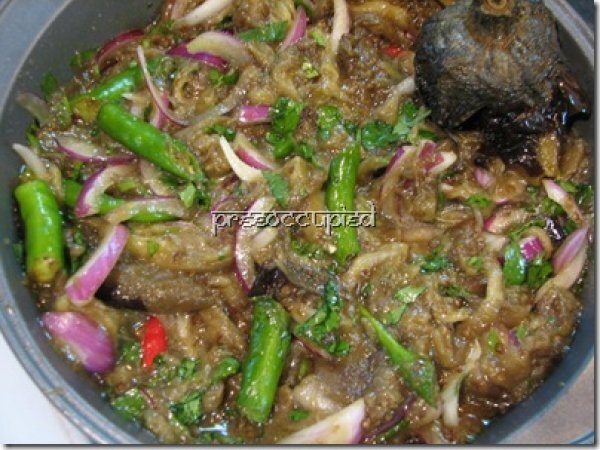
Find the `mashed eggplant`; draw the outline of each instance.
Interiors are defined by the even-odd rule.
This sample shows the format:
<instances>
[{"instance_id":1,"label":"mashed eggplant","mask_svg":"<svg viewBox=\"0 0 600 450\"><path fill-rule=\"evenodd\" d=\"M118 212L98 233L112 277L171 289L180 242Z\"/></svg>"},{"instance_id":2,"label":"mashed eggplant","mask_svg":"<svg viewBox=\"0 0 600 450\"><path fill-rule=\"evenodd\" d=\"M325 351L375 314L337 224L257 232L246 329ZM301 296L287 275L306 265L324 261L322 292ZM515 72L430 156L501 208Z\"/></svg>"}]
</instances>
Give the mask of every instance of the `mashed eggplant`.
<instances>
[{"instance_id":1,"label":"mashed eggplant","mask_svg":"<svg viewBox=\"0 0 600 450\"><path fill-rule=\"evenodd\" d=\"M425 104L416 91L413 43L430 17L452 2L429 0L369 0L363 1L169 0L157 20L143 30L121 35L109 45L74 55L74 77L61 87L50 73L43 78L44 100L23 99L37 119L27 132L29 147L15 146L26 163L15 192L24 231L25 269L53 343L78 368L91 373L117 413L151 431L163 443L348 443L467 443L494 417L527 398L560 359L575 331L581 306L577 290L584 276L593 222L593 197L586 143L571 130L535 141L541 172L535 176L493 151L482 168L479 150L493 144L480 129L446 130L441 120L450 110L429 110L441 96L426 90ZM371 204L377 209L374 226L335 226L331 235L312 220L302 226L243 227L236 223L213 234L213 221L220 212L265 213L272 211L368 211ZM325 434L309 427L328 418Z\"/></svg>"}]
</instances>

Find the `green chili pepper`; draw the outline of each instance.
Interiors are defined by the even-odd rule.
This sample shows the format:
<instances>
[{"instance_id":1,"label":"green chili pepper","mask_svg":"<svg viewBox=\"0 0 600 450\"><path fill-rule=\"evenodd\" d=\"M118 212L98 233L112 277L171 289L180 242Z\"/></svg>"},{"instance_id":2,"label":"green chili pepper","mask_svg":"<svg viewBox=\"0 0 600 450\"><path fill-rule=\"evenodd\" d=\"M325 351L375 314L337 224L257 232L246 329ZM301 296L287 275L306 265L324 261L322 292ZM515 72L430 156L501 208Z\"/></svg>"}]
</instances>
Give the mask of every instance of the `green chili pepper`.
<instances>
[{"instance_id":1,"label":"green chili pepper","mask_svg":"<svg viewBox=\"0 0 600 450\"><path fill-rule=\"evenodd\" d=\"M49 186L45 181L33 180L20 185L15 189L15 196L18 203L25 230L26 269L29 276L38 283L49 283L64 266L64 246L62 220L57 202Z\"/></svg>"},{"instance_id":2,"label":"green chili pepper","mask_svg":"<svg viewBox=\"0 0 600 450\"><path fill-rule=\"evenodd\" d=\"M64 201L65 205L71 208L74 208L82 188L80 184L72 180L65 179L63 183L64 195ZM142 223L153 223L169 221L175 219L175 217L168 214L157 212L142 212L133 216L130 221ZM125 200L112 197L104 193L99 199L99 213L103 216L126 202Z\"/></svg>"},{"instance_id":3,"label":"green chili pepper","mask_svg":"<svg viewBox=\"0 0 600 450\"><path fill-rule=\"evenodd\" d=\"M344 211L353 211L355 208L355 190L358 171L358 167L360 163L360 147L354 143L346 149L332 160L330 167L329 176L326 193L326 203L328 210L337 212ZM336 257L339 262L344 262L350 257L359 253L360 249L357 230L356 228L344 226L334 228L336 243Z\"/></svg>"},{"instance_id":4,"label":"green chili pepper","mask_svg":"<svg viewBox=\"0 0 600 450\"><path fill-rule=\"evenodd\" d=\"M400 373L408 387L413 390L429 404L434 405L437 403L438 391L437 377L434 363L430 360L415 353L409 350L395 340L395 339L387 330L384 325L374 318L368 310L360 305L360 314L369 321L375 332L380 343Z\"/></svg>"},{"instance_id":5,"label":"green chili pepper","mask_svg":"<svg viewBox=\"0 0 600 450\"><path fill-rule=\"evenodd\" d=\"M282 306L270 298L262 298L256 301L250 336L250 348L244 364L241 387L237 400L238 407L244 416L254 422L263 423L268 420L275 397L279 381L290 345L291 337L289 330L289 316Z\"/></svg>"},{"instance_id":6,"label":"green chili pepper","mask_svg":"<svg viewBox=\"0 0 600 450\"><path fill-rule=\"evenodd\" d=\"M138 118L122 107L116 104L106 103L100 110L97 117L97 123L101 130L139 156L151 162L163 170L184 180L198 184L203 183L206 179L196 157L183 142L176 139Z\"/></svg>"},{"instance_id":7,"label":"green chili pepper","mask_svg":"<svg viewBox=\"0 0 600 450\"><path fill-rule=\"evenodd\" d=\"M121 100L123 94L134 91L140 87L144 82L144 77L141 69L137 64L109 78L93 89L83 94L73 97L70 101L71 107L88 122L92 122L102 104L108 102L117 102ZM148 60L148 69L151 74L156 71L161 61L161 57Z\"/></svg>"}]
</instances>

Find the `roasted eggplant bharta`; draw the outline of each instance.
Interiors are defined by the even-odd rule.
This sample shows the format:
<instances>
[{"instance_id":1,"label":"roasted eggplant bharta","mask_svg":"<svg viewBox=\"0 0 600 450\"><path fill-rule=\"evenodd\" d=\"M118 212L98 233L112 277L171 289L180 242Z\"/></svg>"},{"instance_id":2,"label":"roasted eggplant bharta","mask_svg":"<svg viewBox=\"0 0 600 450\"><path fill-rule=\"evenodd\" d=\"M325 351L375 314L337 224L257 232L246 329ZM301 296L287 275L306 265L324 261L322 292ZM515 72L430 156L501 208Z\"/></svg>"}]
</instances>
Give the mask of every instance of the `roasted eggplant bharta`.
<instances>
[{"instance_id":1,"label":"roasted eggplant bharta","mask_svg":"<svg viewBox=\"0 0 600 450\"><path fill-rule=\"evenodd\" d=\"M41 322L55 346L74 366L94 379L122 420L136 422L165 443L463 443L471 441L495 416L528 397L568 347L582 309L579 294L593 232L593 196L587 147L571 124L591 113L583 93L562 58L553 18L539 0L363 0L170 0L147 29L124 32L100 48L80 51L71 60L74 77L63 85L50 73L42 77L43 98L23 92L18 99L36 118L26 134L28 145L13 145L24 163L15 191L17 224L23 241L14 245L41 310ZM362 212L375 208L375 224L337 223L329 234L318 215L303 223L262 226L243 219L279 211ZM227 212L237 212L239 220L214 232L214 219L223 220Z\"/></svg>"}]
</instances>

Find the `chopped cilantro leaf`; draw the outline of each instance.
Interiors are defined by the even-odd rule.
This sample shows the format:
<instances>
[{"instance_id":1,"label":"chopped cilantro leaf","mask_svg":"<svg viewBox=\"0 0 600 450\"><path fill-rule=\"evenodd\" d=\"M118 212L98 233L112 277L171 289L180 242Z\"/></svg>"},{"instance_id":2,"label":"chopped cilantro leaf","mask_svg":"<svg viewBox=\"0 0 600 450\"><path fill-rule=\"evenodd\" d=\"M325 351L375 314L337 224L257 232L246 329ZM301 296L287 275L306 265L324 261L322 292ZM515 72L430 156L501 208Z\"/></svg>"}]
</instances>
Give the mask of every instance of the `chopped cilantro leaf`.
<instances>
[{"instance_id":1,"label":"chopped cilantro leaf","mask_svg":"<svg viewBox=\"0 0 600 450\"><path fill-rule=\"evenodd\" d=\"M338 291L338 287L332 280L325 285L323 302L316 312L306 321L297 325L294 331L296 335L305 337L320 347L325 349L329 353L336 356L345 356L349 350L349 344L338 337L337 333L341 320L342 301Z\"/></svg>"},{"instance_id":2,"label":"chopped cilantro leaf","mask_svg":"<svg viewBox=\"0 0 600 450\"><path fill-rule=\"evenodd\" d=\"M120 347L120 351L119 362L138 364L141 359L141 347L139 342L131 340L123 342Z\"/></svg>"},{"instance_id":3,"label":"chopped cilantro leaf","mask_svg":"<svg viewBox=\"0 0 600 450\"><path fill-rule=\"evenodd\" d=\"M322 32L317 29L313 29L309 34L310 37L314 40L318 47L325 48L327 43L327 38Z\"/></svg>"},{"instance_id":4,"label":"chopped cilantro leaf","mask_svg":"<svg viewBox=\"0 0 600 450\"><path fill-rule=\"evenodd\" d=\"M300 256L304 256L315 259L323 259L328 255L324 248L316 244L305 241L300 239L296 237L292 237L290 242L290 246L293 252Z\"/></svg>"},{"instance_id":5,"label":"chopped cilantro leaf","mask_svg":"<svg viewBox=\"0 0 600 450\"><path fill-rule=\"evenodd\" d=\"M297 422L302 420L306 418L310 415L310 412L306 410L302 409L295 409L291 411L290 410L289 416L290 420L294 422Z\"/></svg>"},{"instance_id":6,"label":"chopped cilantro leaf","mask_svg":"<svg viewBox=\"0 0 600 450\"><path fill-rule=\"evenodd\" d=\"M267 183L272 194L275 198L277 202L281 207L286 208L288 204L289 196L289 184L286 178L281 175L274 172L270 172L264 171L263 175Z\"/></svg>"},{"instance_id":7,"label":"chopped cilantro leaf","mask_svg":"<svg viewBox=\"0 0 600 450\"><path fill-rule=\"evenodd\" d=\"M473 295L468 290L461 286L454 284L451 285L440 287L440 292L442 296L448 297L452 297L464 299L464 300L468 300Z\"/></svg>"},{"instance_id":8,"label":"chopped cilantro leaf","mask_svg":"<svg viewBox=\"0 0 600 450\"><path fill-rule=\"evenodd\" d=\"M205 131L208 134L216 134L225 137L230 143L234 140L236 136L236 131L230 128L224 126L220 124L215 124L206 128Z\"/></svg>"},{"instance_id":9,"label":"chopped cilantro leaf","mask_svg":"<svg viewBox=\"0 0 600 450\"><path fill-rule=\"evenodd\" d=\"M538 289L551 277L553 273L553 269L552 265L549 261L545 260L539 255L537 258L528 264L527 269L526 280L526 284L533 289Z\"/></svg>"},{"instance_id":10,"label":"chopped cilantro leaf","mask_svg":"<svg viewBox=\"0 0 600 450\"><path fill-rule=\"evenodd\" d=\"M474 256L468 259L468 265L474 268L479 271L482 270L483 266L483 258L480 256Z\"/></svg>"},{"instance_id":11,"label":"chopped cilantro leaf","mask_svg":"<svg viewBox=\"0 0 600 450\"><path fill-rule=\"evenodd\" d=\"M192 378L196 372L198 368L199 364L197 360L193 358L183 358L180 363L177 373L179 378L185 380Z\"/></svg>"},{"instance_id":12,"label":"chopped cilantro leaf","mask_svg":"<svg viewBox=\"0 0 600 450\"><path fill-rule=\"evenodd\" d=\"M51 72L47 72L42 79L41 86L41 90L46 100L50 100L51 96L59 89L59 84L56 78Z\"/></svg>"},{"instance_id":13,"label":"chopped cilantro leaf","mask_svg":"<svg viewBox=\"0 0 600 450\"><path fill-rule=\"evenodd\" d=\"M211 383L218 383L239 372L241 366L240 362L236 359L229 356L220 361L216 367L212 371L210 377Z\"/></svg>"},{"instance_id":14,"label":"chopped cilantro leaf","mask_svg":"<svg viewBox=\"0 0 600 450\"><path fill-rule=\"evenodd\" d=\"M376 120L365 125L361 130L361 143L365 149L370 150L385 148L395 144L398 142L398 136L394 134L392 126L380 120Z\"/></svg>"},{"instance_id":15,"label":"chopped cilantro leaf","mask_svg":"<svg viewBox=\"0 0 600 450\"><path fill-rule=\"evenodd\" d=\"M127 420L132 420L139 419L141 416L145 407L145 402L138 388L131 388L123 394L114 398L111 402L111 405L115 410L119 414Z\"/></svg>"},{"instance_id":16,"label":"chopped cilantro leaf","mask_svg":"<svg viewBox=\"0 0 600 450\"><path fill-rule=\"evenodd\" d=\"M526 280L526 276L527 264L525 259L521 252L520 246L518 242L514 242L506 248L504 256L504 265L503 272L506 285L511 286L522 285Z\"/></svg>"},{"instance_id":17,"label":"chopped cilantro leaf","mask_svg":"<svg viewBox=\"0 0 600 450\"><path fill-rule=\"evenodd\" d=\"M330 139L332 129L339 124L342 118L341 113L338 108L332 105L322 105L317 108L317 124L319 137L324 140Z\"/></svg>"},{"instance_id":18,"label":"chopped cilantro leaf","mask_svg":"<svg viewBox=\"0 0 600 450\"><path fill-rule=\"evenodd\" d=\"M408 141L410 135L415 126L422 123L430 114L432 112L423 107L418 108L411 100L404 103L399 114L398 121L393 130L394 134L398 137L399 140Z\"/></svg>"},{"instance_id":19,"label":"chopped cilantro leaf","mask_svg":"<svg viewBox=\"0 0 600 450\"><path fill-rule=\"evenodd\" d=\"M272 130L277 134L284 135L295 131L299 124L302 112L304 108L304 104L281 96L276 102L271 109Z\"/></svg>"},{"instance_id":20,"label":"chopped cilantro leaf","mask_svg":"<svg viewBox=\"0 0 600 450\"><path fill-rule=\"evenodd\" d=\"M414 303L419 296L426 290L424 287L418 287L408 286L396 291L393 298L402 304L397 308L395 308L388 312L383 318L383 323L390 325L396 325L401 319L409 305L409 304Z\"/></svg>"},{"instance_id":21,"label":"chopped cilantro leaf","mask_svg":"<svg viewBox=\"0 0 600 450\"><path fill-rule=\"evenodd\" d=\"M201 419L203 413L202 406L202 401L204 392L200 391L196 391L187 396L179 402L172 403L169 408L177 421L184 425L191 425L197 422Z\"/></svg>"},{"instance_id":22,"label":"chopped cilantro leaf","mask_svg":"<svg viewBox=\"0 0 600 450\"><path fill-rule=\"evenodd\" d=\"M226 85L234 85L237 83L240 74L238 70L234 69L230 69L227 73L223 73L216 69L212 68L208 70L208 79L212 85L219 87Z\"/></svg>"},{"instance_id":23,"label":"chopped cilantro leaf","mask_svg":"<svg viewBox=\"0 0 600 450\"><path fill-rule=\"evenodd\" d=\"M280 22L272 22L268 23L262 27L249 30L238 34L239 38L245 41L251 41L268 42L268 43L281 41L285 38L288 27L287 21L282 21Z\"/></svg>"},{"instance_id":24,"label":"chopped cilantro leaf","mask_svg":"<svg viewBox=\"0 0 600 450\"><path fill-rule=\"evenodd\" d=\"M480 209L487 209L492 205L492 201L484 194L475 194L469 197L465 202L468 205Z\"/></svg>"},{"instance_id":25,"label":"chopped cilantro leaf","mask_svg":"<svg viewBox=\"0 0 600 450\"><path fill-rule=\"evenodd\" d=\"M158 242L153 240L149 240L146 245L147 249L148 256L152 258L158 251L160 248L160 246Z\"/></svg>"},{"instance_id":26,"label":"chopped cilantro leaf","mask_svg":"<svg viewBox=\"0 0 600 450\"><path fill-rule=\"evenodd\" d=\"M304 74L304 76L308 79L313 79L319 77L320 74L316 67L310 62L309 61L305 61L302 65L302 70Z\"/></svg>"},{"instance_id":27,"label":"chopped cilantro leaf","mask_svg":"<svg viewBox=\"0 0 600 450\"><path fill-rule=\"evenodd\" d=\"M491 352L496 352L497 347L500 342L500 338L496 330L492 328L488 333L487 336L487 341L488 347Z\"/></svg>"},{"instance_id":28,"label":"chopped cilantro leaf","mask_svg":"<svg viewBox=\"0 0 600 450\"><path fill-rule=\"evenodd\" d=\"M432 253L424 258L424 262L421 266L421 273L428 273L437 272L452 266L452 264L448 257L444 254L440 254L440 249L438 246Z\"/></svg>"}]
</instances>

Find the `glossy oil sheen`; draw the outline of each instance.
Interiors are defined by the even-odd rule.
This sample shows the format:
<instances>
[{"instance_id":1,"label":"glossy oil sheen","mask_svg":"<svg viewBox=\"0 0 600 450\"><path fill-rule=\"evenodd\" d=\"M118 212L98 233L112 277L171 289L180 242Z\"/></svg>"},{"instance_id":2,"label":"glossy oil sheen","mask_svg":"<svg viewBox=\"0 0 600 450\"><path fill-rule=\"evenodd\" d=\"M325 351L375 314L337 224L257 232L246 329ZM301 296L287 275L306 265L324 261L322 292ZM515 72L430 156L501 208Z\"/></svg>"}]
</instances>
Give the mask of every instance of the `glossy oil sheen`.
<instances>
[{"instance_id":1,"label":"glossy oil sheen","mask_svg":"<svg viewBox=\"0 0 600 450\"><path fill-rule=\"evenodd\" d=\"M0 167L0 228L2 232L0 246L0 327L13 351L36 383L54 404L62 412L95 442L127 444L157 442L150 433L121 419L101 397L93 380L74 372L52 348L38 321L38 314L31 295L22 284L22 275L10 244L17 237L12 214L14 179L21 162L10 149L12 142L24 142L24 133L32 118L14 102L17 91L37 91L42 74L50 69L62 82L70 78L69 61L74 52L96 46L122 31L145 26L155 17L163 0L0 0L0 115L0 149L2 156ZM583 294L584 307L579 328L572 343L571 349L542 386L527 400L496 420L475 441L476 445L507 442L550 407L578 376L593 356L595 337L595 255L593 255ZM593 20L593 7L590 0L547 0L548 4L561 24L561 42L568 61L590 99L594 99L594 36L590 27ZM595 141L593 121L577 125L593 150ZM587 25L568 4L573 4L586 17Z\"/></svg>"}]
</instances>

